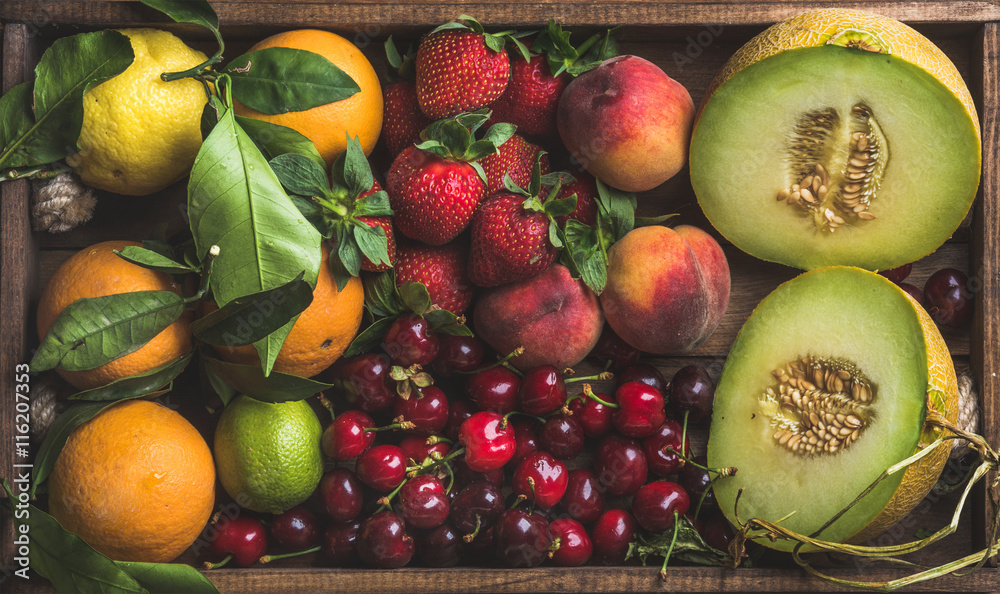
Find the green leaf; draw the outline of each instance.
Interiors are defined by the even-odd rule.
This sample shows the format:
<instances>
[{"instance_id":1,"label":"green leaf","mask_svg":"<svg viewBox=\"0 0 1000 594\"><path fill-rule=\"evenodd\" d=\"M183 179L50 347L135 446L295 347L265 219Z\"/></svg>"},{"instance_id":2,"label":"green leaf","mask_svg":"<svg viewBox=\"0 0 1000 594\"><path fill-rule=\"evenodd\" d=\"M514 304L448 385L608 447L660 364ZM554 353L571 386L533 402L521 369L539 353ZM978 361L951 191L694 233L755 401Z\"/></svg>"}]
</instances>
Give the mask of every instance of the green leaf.
<instances>
[{"instance_id":1,"label":"green leaf","mask_svg":"<svg viewBox=\"0 0 1000 594\"><path fill-rule=\"evenodd\" d=\"M69 397L69 400L98 402L114 401L147 395L168 385L184 370L193 356L193 352L142 373L117 379L110 383L96 388L79 392Z\"/></svg>"},{"instance_id":2,"label":"green leaf","mask_svg":"<svg viewBox=\"0 0 1000 594\"><path fill-rule=\"evenodd\" d=\"M391 216L393 213L387 192L383 190L359 198L355 204L355 209L353 214L355 217L366 216L372 217L381 216Z\"/></svg>"},{"instance_id":3,"label":"green leaf","mask_svg":"<svg viewBox=\"0 0 1000 594\"><path fill-rule=\"evenodd\" d=\"M50 426L42 443L39 447L32 471L34 484L39 485L45 481L51 472L66 441L75 428L94 417L106 408L124 400L129 400L141 397L154 397L166 392L155 392L148 394L123 398L113 401L87 402L71 406L57 416Z\"/></svg>"},{"instance_id":4,"label":"green leaf","mask_svg":"<svg viewBox=\"0 0 1000 594\"><path fill-rule=\"evenodd\" d=\"M458 316L449 310L441 309L436 309L425 312L424 316L430 324L432 332L437 333L441 333L458 336L473 336L472 331L463 323L459 323Z\"/></svg>"},{"instance_id":5,"label":"green leaf","mask_svg":"<svg viewBox=\"0 0 1000 594\"><path fill-rule=\"evenodd\" d=\"M232 77L232 89L234 98L250 108L271 115L304 110L342 100L360 92L360 88L350 76L323 56L306 50L278 47L273 47L247 53L233 60L223 71Z\"/></svg>"},{"instance_id":6,"label":"green leaf","mask_svg":"<svg viewBox=\"0 0 1000 594\"><path fill-rule=\"evenodd\" d=\"M637 227L659 225L679 215L678 213L670 213L653 217L635 217L634 223L636 228Z\"/></svg>"},{"instance_id":7,"label":"green leaf","mask_svg":"<svg viewBox=\"0 0 1000 594\"><path fill-rule=\"evenodd\" d=\"M602 293L606 285L607 279L607 255L602 246L600 233L598 229L586 225L574 219L570 219L566 223L564 230L564 243L566 247L564 254L570 258L576 270L586 285L598 295Z\"/></svg>"},{"instance_id":8,"label":"green leaf","mask_svg":"<svg viewBox=\"0 0 1000 594\"><path fill-rule=\"evenodd\" d=\"M356 136L352 139L348 135L345 153L342 154L342 162L340 168L335 165L334 169L352 197L357 197L373 188L374 180L370 165Z\"/></svg>"},{"instance_id":9,"label":"green leaf","mask_svg":"<svg viewBox=\"0 0 1000 594\"><path fill-rule=\"evenodd\" d=\"M404 306L410 311L419 315L422 315L430 309L432 302L429 292L426 286L419 282L411 281L407 281L398 287L398 294Z\"/></svg>"},{"instance_id":10,"label":"green leaf","mask_svg":"<svg viewBox=\"0 0 1000 594\"><path fill-rule=\"evenodd\" d=\"M219 98L215 95L211 95L208 99L202 113L200 124L202 139L207 137L218 122L222 114L225 110L225 107Z\"/></svg>"},{"instance_id":11,"label":"green leaf","mask_svg":"<svg viewBox=\"0 0 1000 594\"><path fill-rule=\"evenodd\" d=\"M127 261L149 269L163 272L170 275L198 272L198 270L187 265L177 262L171 258L166 256L161 253L144 247L132 246L126 246L121 250L115 250L115 253Z\"/></svg>"},{"instance_id":12,"label":"green leaf","mask_svg":"<svg viewBox=\"0 0 1000 594\"><path fill-rule=\"evenodd\" d=\"M403 305L398 295L398 291L395 282L392 270L375 274L365 275L363 279L366 308L376 317L394 316L403 312Z\"/></svg>"},{"instance_id":13,"label":"green leaf","mask_svg":"<svg viewBox=\"0 0 1000 594\"><path fill-rule=\"evenodd\" d=\"M58 39L43 54L35 69L36 77L34 84L34 123L25 129L23 124L14 126L21 134L4 142L4 152L0 154L0 167L14 167L52 163L76 151L76 144L83 122L83 95L90 87L125 71L135 58L129 39L118 31L106 30L75 35ZM15 106L4 109L22 111L23 86L12 100ZM4 127L9 129L10 125L5 122Z\"/></svg>"},{"instance_id":14,"label":"green leaf","mask_svg":"<svg viewBox=\"0 0 1000 594\"><path fill-rule=\"evenodd\" d=\"M55 518L30 503L23 514L12 514L16 534L30 534L30 568L50 581L58 592L99 592L107 594L128 593L143 593L148 592L125 571L108 558L91 547L79 537L65 530ZM1 479L3 489L7 491L12 512L15 498L5 479Z\"/></svg>"},{"instance_id":15,"label":"green leaf","mask_svg":"<svg viewBox=\"0 0 1000 594\"><path fill-rule=\"evenodd\" d=\"M179 563L150 563L119 561L114 561L116 565L128 574L151 594L170 594L181 592L188 594L205 594L218 593L216 587L199 571L191 565Z\"/></svg>"},{"instance_id":16,"label":"green leaf","mask_svg":"<svg viewBox=\"0 0 1000 594\"><path fill-rule=\"evenodd\" d=\"M578 199L576 194L572 194L571 196L559 199L546 201L544 204L544 209L547 214L553 217L565 216L573 212L576 208Z\"/></svg>"},{"instance_id":17,"label":"green leaf","mask_svg":"<svg viewBox=\"0 0 1000 594\"><path fill-rule=\"evenodd\" d=\"M326 163L311 140L294 129L262 120L240 116L236 116L237 124L245 131L268 161L282 154L295 154L303 156L313 161L325 171Z\"/></svg>"},{"instance_id":18,"label":"green leaf","mask_svg":"<svg viewBox=\"0 0 1000 594\"><path fill-rule=\"evenodd\" d=\"M303 216L284 192L277 178L249 137L236 122L232 110L227 110L203 144L193 167L188 188L188 211L195 244L202 259L212 245L219 245L221 252L214 262L210 283L216 301L222 308L234 299L278 287L294 279L303 271L305 281L314 287L321 260L320 234ZM266 374L270 373L274 360L291 327L290 323L255 344Z\"/></svg>"},{"instance_id":19,"label":"green leaf","mask_svg":"<svg viewBox=\"0 0 1000 594\"><path fill-rule=\"evenodd\" d=\"M289 192L303 196L314 196L325 197L330 195L330 190L325 168L308 158L298 154L290 153L280 155L272 159L269 164L280 182Z\"/></svg>"},{"instance_id":20,"label":"green leaf","mask_svg":"<svg viewBox=\"0 0 1000 594\"><path fill-rule=\"evenodd\" d=\"M265 402L279 402L303 400L332 387L332 385L298 376L274 372L265 377L260 366L232 363L209 357L202 358L206 371L216 375L237 392Z\"/></svg>"},{"instance_id":21,"label":"green leaf","mask_svg":"<svg viewBox=\"0 0 1000 594\"><path fill-rule=\"evenodd\" d=\"M32 105L33 93L33 81L18 84L0 98L0 155L7 154L9 150L18 152L11 152L6 162L6 167L21 167L30 165L34 162L23 149L15 149L10 146L24 136L33 125Z\"/></svg>"},{"instance_id":22,"label":"green leaf","mask_svg":"<svg viewBox=\"0 0 1000 594\"><path fill-rule=\"evenodd\" d=\"M615 240L619 240L635 227L635 210L637 205L635 194L619 190L603 183L600 179L595 179L598 190L598 196L597 200L600 208L607 217L611 225Z\"/></svg>"},{"instance_id":23,"label":"green leaf","mask_svg":"<svg viewBox=\"0 0 1000 594\"><path fill-rule=\"evenodd\" d=\"M162 12L177 22L195 24L214 30L218 30L219 26L218 18L214 10L206 0L139 0L144 4Z\"/></svg>"},{"instance_id":24,"label":"green leaf","mask_svg":"<svg viewBox=\"0 0 1000 594\"><path fill-rule=\"evenodd\" d=\"M381 343L388 329L397 318L397 314L377 320L356 336L345 352L343 356L354 356L365 353L371 352L377 348Z\"/></svg>"},{"instance_id":25,"label":"green leaf","mask_svg":"<svg viewBox=\"0 0 1000 594\"><path fill-rule=\"evenodd\" d=\"M250 344L262 339L294 319L309 306L313 298L312 288L302 278L302 273L290 282L275 288L234 299L222 308L207 315L194 322L190 328L196 337L207 344L232 347Z\"/></svg>"},{"instance_id":26,"label":"green leaf","mask_svg":"<svg viewBox=\"0 0 1000 594\"><path fill-rule=\"evenodd\" d=\"M311 223L324 238L329 238L332 234L331 226L327 216L327 210L322 206L313 200L292 194L289 197L292 203L309 223Z\"/></svg>"},{"instance_id":27,"label":"green leaf","mask_svg":"<svg viewBox=\"0 0 1000 594\"><path fill-rule=\"evenodd\" d=\"M639 533L630 544L626 559L639 557L645 566L648 556L665 557L673 540L673 546L670 558L700 565L715 566L722 566L727 564L731 558L728 554L711 547L705 542L687 517L679 516L677 526L677 535L675 540L673 527L659 534Z\"/></svg>"},{"instance_id":28,"label":"green leaf","mask_svg":"<svg viewBox=\"0 0 1000 594\"><path fill-rule=\"evenodd\" d=\"M362 254L375 264L392 265L388 253L388 240L384 229L380 226L369 226L364 223L359 223L355 229L354 238Z\"/></svg>"},{"instance_id":29,"label":"green leaf","mask_svg":"<svg viewBox=\"0 0 1000 594\"><path fill-rule=\"evenodd\" d=\"M62 311L36 352L30 364L32 371L44 371L58 366L65 370L74 371L92 369L137 350L176 320L183 313L184 302L182 297L170 291L140 291L93 298L85 298L75 301Z\"/></svg>"}]
</instances>

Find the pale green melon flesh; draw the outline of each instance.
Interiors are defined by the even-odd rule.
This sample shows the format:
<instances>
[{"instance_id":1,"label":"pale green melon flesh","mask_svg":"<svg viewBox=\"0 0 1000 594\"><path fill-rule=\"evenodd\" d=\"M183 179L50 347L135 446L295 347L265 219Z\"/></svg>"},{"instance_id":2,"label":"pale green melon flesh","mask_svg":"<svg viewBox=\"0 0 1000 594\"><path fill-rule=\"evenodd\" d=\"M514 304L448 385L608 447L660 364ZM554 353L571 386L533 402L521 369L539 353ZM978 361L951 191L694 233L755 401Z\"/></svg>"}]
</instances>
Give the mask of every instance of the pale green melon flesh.
<instances>
[{"instance_id":1,"label":"pale green melon flesh","mask_svg":"<svg viewBox=\"0 0 1000 594\"><path fill-rule=\"evenodd\" d=\"M889 268L919 259L941 245L958 227L973 201L978 185L981 154L974 125L959 101L944 86L925 71L896 57L836 46L789 50L751 65L723 84L708 102L693 132L690 157L691 181L702 208L712 224L737 247L757 257L805 269L831 265L851 265L873 270ZM801 114L832 107L845 117L856 103L868 105L889 143L889 156L880 190L869 211L878 217L871 221L851 220L833 233L821 229L798 208L776 200L779 191L797 182L790 173L787 146ZM848 149L844 146L838 161L842 166Z\"/></svg>"},{"instance_id":2,"label":"pale green melon flesh","mask_svg":"<svg viewBox=\"0 0 1000 594\"><path fill-rule=\"evenodd\" d=\"M862 492L884 470L913 454L924 422L927 381L926 347L918 317L902 292L881 276L854 268L834 267L806 273L780 286L757 307L741 331L730 352L717 387L708 448L709 467L738 467L737 475L717 481L715 491L722 511L735 523L734 506L738 489L744 488L739 504L739 518L744 521L755 517L775 521L790 515L781 525L809 536ZM846 358L854 363L877 386L873 417L857 441L835 454L798 455L776 445L774 431L760 399L767 388L776 384L770 372L805 356ZM841 542L857 532L882 510L900 483L902 472L884 481L856 507L819 536L824 540ZM794 543L778 543L767 545L790 550Z\"/></svg>"}]
</instances>

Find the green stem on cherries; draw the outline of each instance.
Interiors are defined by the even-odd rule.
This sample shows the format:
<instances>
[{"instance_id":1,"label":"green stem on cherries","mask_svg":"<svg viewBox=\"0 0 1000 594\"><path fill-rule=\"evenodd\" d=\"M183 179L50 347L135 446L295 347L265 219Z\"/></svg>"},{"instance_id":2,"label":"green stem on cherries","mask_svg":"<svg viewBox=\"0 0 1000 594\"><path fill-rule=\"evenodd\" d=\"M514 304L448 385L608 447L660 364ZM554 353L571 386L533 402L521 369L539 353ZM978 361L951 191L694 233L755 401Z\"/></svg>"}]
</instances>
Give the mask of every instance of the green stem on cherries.
<instances>
[{"instance_id":1,"label":"green stem on cherries","mask_svg":"<svg viewBox=\"0 0 1000 594\"><path fill-rule=\"evenodd\" d=\"M601 381L613 379L614 375L611 371L604 371L598 374L589 376L564 378L564 383L569 383L583 381ZM572 369L568 369L567 372L572 373Z\"/></svg>"},{"instance_id":2,"label":"green stem on cherries","mask_svg":"<svg viewBox=\"0 0 1000 594\"><path fill-rule=\"evenodd\" d=\"M679 518L676 509L673 513L674 517L674 531L672 539L666 554L659 574L661 579L665 581L667 577L666 574L666 569L678 536L679 528Z\"/></svg>"},{"instance_id":3,"label":"green stem on cherries","mask_svg":"<svg viewBox=\"0 0 1000 594\"><path fill-rule=\"evenodd\" d=\"M475 514L476 522L476 526L473 532L465 535L464 534L462 538L465 543L471 543L478 535L480 531L481 527L481 518L480 514Z\"/></svg>"},{"instance_id":4,"label":"green stem on cherries","mask_svg":"<svg viewBox=\"0 0 1000 594\"><path fill-rule=\"evenodd\" d=\"M203 564L204 569L208 570L217 569L222 567L229 563L229 561L233 558L233 554L228 554L224 559L220 561L215 563L205 561Z\"/></svg>"},{"instance_id":5,"label":"green stem on cherries","mask_svg":"<svg viewBox=\"0 0 1000 594\"><path fill-rule=\"evenodd\" d=\"M704 466L695 462L674 449L673 446L667 446L662 450L667 453L672 453L676 455L686 463L684 464L690 464L695 467L717 475L717 478L722 477L727 477L735 475L738 471L738 467L732 467L712 468Z\"/></svg>"},{"instance_id":6,"label":"green stem on cherries","mask_svg":"<svg viewBox=\"0 0 1000 594\"><path fill-rule=\"evenodd\" d=\"M328 411L331 417L333 421L336 417L333 406L332 402L321 393L318 396L318 400L321 405Z\"/></svg>"},{"instance_id":7,"label":"green stem on cherries","mask_svg":"<svg viewBox=\"0 0 1000 594\"><path fill-rule=\"evenodd\" d=\"M471 375L500 366L505 366L519 376L523 378L523 374L518 370L509 364L510 359L519 356L524 353L524 346L519 346L510 353L499 359L495 362L487 366L478 368L473 370L465 371L456 370L455 373L462 375Z\"/></svg>"},{"instance_id":8,"label":"green stem on cherries","mask_svg":"<svg viewBox=\"0 0 1000 594\"><path fill-rule=\"evenodd\" d=\"M608 402L600 398L593 392L592 387L588 384L584 384L583 389L583 395L586 397L607 407L616 409L619 408L616 403Z\"/></svg>"},{"instance_id":9,"label":"green stem on cherries","mask_svg":"<svg viewBox=\"0 0 1000 594\"><path fill-rule=\"evenodd\" d=\"M397 422L381 427L369 427L364 429L364 432L373 432L397 430L405 430L412 429L416 426L413 422L402 420L392 419Z\"/></svg>"},{"instance_id":10,"label":"green stem on cherries","mask_svg":"<svg viewBox=\"0 0 1000 594\"><path fill-rule=\"evenodd\" d=\"M263 555L258 561L259 563L264 564L277 560L294 557L321 551L321 547L317 545L317 546L300 551L274 555Z\"/></svg>"},{"instance_id":11,"label":"green stem on cherries","mask_svg":"<svg viewBox=\"0 0 1000 594\"><path fill-rule=\"evenodd\" d=\"M411 478L408 473L407 478L403 480L394 490L387 495L380 498L375 502L380 503L380 507L377 511L379 512L391 509L391 504L392 500L400 491L403 486L407 483L408 478Z\"/></svg>"}]
</instances>

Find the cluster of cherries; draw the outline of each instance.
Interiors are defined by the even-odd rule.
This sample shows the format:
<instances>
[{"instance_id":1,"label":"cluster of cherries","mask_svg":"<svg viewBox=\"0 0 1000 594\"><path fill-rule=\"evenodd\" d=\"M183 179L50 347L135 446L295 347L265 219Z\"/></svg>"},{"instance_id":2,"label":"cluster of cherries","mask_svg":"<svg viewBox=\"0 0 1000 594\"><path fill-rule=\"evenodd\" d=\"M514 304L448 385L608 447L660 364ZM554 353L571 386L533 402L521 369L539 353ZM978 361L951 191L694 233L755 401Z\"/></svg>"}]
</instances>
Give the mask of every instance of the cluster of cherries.
<instances>
[{"instance_id":1,"label":"cluster of cherries","mask_svg":"<svg viewBox=\"0 0 1000 594\"><path fill-rule=\"evenodd\" d=\"M971 317L974 300L967 275L961 271L953 268L945 268L937 270L927 280L922 291L914 285L905 281L912 270L912 262L899 267L882 271L879 273L895 283L925 308L939 326L951 328L962 328Z\"/></svg>"},{"instance_id":2,"label":"cluster of cherries","mask_svg":"<svg viewBox=\"0 0 1000 594\"><path fill-rule=\"evenodd\" d=\"M534 567L546 561L561 566L621 564L638 529L658 534L671 529L685 515L710 545L725 551L733 531L715 506L710 487L716 473L705 468L705 457L692 455L689 431L710 418L715 387L706 369L696 364L681 368L668 384L656 367L638 361L640 354L607 330L591 355L615 373L612 394L596 393L585 381L610 379L608 371L589 378L565 377L562 371L546 364L521 373L508 363L512 354L495 363L487 362L488 348L476 337L432 333L426 318L406 314L391 324L379 352L344 358L333 367L329 379L338 387L332 409L341 409L322 434L322 451L336 465L324 474L314 500L271 518L267 531L261 521L246 514L219 526L209 554L219 558L229 555L241 566L317 550L329 565L393 568L413 563L431 567L499 564L506 567ZM268 530L273 541L291 553L266 556Z\"/></svg>"}]
</instances>

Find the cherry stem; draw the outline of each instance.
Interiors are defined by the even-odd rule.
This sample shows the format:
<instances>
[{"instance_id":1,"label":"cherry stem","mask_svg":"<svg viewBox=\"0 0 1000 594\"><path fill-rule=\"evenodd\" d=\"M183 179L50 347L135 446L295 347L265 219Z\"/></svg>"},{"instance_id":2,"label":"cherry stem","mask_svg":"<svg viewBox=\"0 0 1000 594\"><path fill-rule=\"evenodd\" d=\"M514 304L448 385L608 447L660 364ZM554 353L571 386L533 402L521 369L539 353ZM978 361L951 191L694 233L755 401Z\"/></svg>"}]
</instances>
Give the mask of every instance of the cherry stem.
<instances>
[{"instance_id":1,"label":"cherry stem","mask_svg":"<svg viewBox=\"0 0 1000 594\"><path fill-rule=\"evenodd\" d=\"M671 446L665 446L664 451L668 453L673 453L683 460L686 464L690 464L695 467L717 475L720 477L727 477L735 475L738 471L738 467L723 467L718 469L706 467L695 462L691 459L678 452Z\"/></svg>"},{"instance_id":2,"label":"cherry stem","mask_svg":"<svg viewBox=\"0 0 1000 594\"><path fill-rule=\"evenodd\" d=\"M233 558L233 554L229 554L222 560L216 563L206 562L203 565L206 570L210 570L220 568L224 566Z\"/></svg>"},{"instance_id":3,"label":"cherry stem","mask_svg":"<svg viewBox=\"0 0 1000 594\"><path fill-rule=\"evenodd\" d=\"M671 542L664 559L663 565L661 566L660 575L661 579L665 581L667 577L666 574L666 569L678 536L679 530L679 520L677 511L673 511L674 519L674 533Z\"/></svg>"},{"instance_id":4,"label":"cherry stem","mask_svg":"<svg viewBox=\"0 0 1000 594\"><path fill-rule=\"evenodd\" d=\"M524 375L518 370L509 365L509 360L524 353L524 346L519 346L510 353L493 363L485 367L481 367L473 370L465 371L456 370L454 373L464 375L471 375L503 365L521 377Z\"/></svg>"},{"instance_id":5,"label":"cherry stem","mask_svg":"<svg viewBox=\"0 0 1000 594\"><path fill-rule=\"evenodd\" d=\"M528 513L534 513L534 508L536 501L536 493L535 482L533 477L528 477L527 480L531 493L531 508Z\"/></svg>"},{"instance_id":6,"label":"cherry stem","mask_svg":"<svg viewBox=\"0 0 1000 594\"><path fill-rule=\"evenodd\" d=\"M300 551L274 555L265 555L259 558L259 563L264 564L277 560L313 553L321 551L321 547L317 545L314 547Z\"/></svg>"},{"instance_id":7,"label":"cherry stem","mask_svg":"<svg viewBox=\"0 0 1000 594\"><path fill-rule=\"evenodd\" d=\"M714 485L722 475L717 475L712 478L700 497L694 513L694 519L697 519L703 504L706 498L708 493Z\"/></svg>"},{"instance_id":8,"label":"cherry stem","mask_svg":"<svg viewBox=\"0 0 1000 594\"><path fill-rule=\"evenodd\" d=\"M512 510L516 508L519 504L526 500L527 500L527 496L523 494L519 494L508 509Z\"/></svg>"},{"instance_id":9,"label":"cherry stem","mask_svg":"<svg viewBox=\"0 0 1000 594\"><path fill-rule=\"evenodd\" d=\"M616 409L620 407L615 403L609 402L602 399L597 396L593 391L589 384L584 384L583 389L583 395L586 397L607 407Z\"/></svg>"},{"instance_id":10,"label":"cherry stem","mask_svg":"<svg viewBox=\"0 0 1000 594\"><path fill-rule=\"evenodd\" d=\"M428 437L424 444L431 446L441 443L453 444L454 442L446 437L437 435L433 435Z\"/></svg>"},{"instance_id":11,"label":"cherry stem","mask_svg":"<svg viewBox=\"0 0 1000 594\"><path fill-rule=\"evenodd\" d=\"M558 538L554 539L551 545L549 546L547 555L550 559L553 558L555 552L558 551L561 546L562 538L558 537Z\"/></svg>"},{"instance_id":12,"label":"cherry stem","mask_svg":"<svg viewBox=\"0 0 1000 594\"><path fill-rule=\"evenodd\" d=\"M424 473L459 456L465 453L466 449L461 447L436 460L430 464L410 467L407 467L407 476L411 478L419 474Z\"/></svg>"},{"instance_id":13,"label":"cherry stem","mask_svg":"<svg viewBox=\"0 0 1000 594\"><path fill-rule=\"evenodd\" d=\"M473 532L470 533L463 536L463 541L467 543L471 543L478 535L480 531L481 527L481 518L480 514L475 514L476 522L476 526Z\"/></svg>"},{"instance_id":14,"label":"cherry stem","mask_svg":"<svg viewBox=\"0 0 1000 594\"><path fill-rule=\"evenodd\" d=\"M595 375L578 377L570 377L564 379L564 383L569 383L581 381L598 381L609 380L613 378L614 374L608 370Z\"/></svg>"},{"instance_id":15,"label":"cherry stem","mask_svg":"<svg viewBox=\"0 0 1000 594\"><path fill-rule=\"evenodd\" d=\"M376 511L383 511L391 509L391 502L394 497L398 494L401 489L406 483L408 479L404 479L394 490L387 495L380 498L375 502L380 503L380 508Z\"/></svg>"},{"instance_id":16,"label":"cherry stem","mask_svg":"<svg viewBox=\"0 0 1000 594\"><path fill-rule=\"evenodd\" d=\"M334 410L332 402L321 393L320 392L318 399L321 405L330 413L331 419L335 420L336 416Z\"/></svg>"},{"instance_id":17,"label":"cherry stem","mask_svg":"<svg viewBox=\"0 0 1000 594\"><path fill-rule=\"evenodd\" d=\"M372 432L396 430L406 430L415 428L415 424L409 421L401 420L401 421L381 427L371 427L363 429L366 432Z\"/></svg>"}]
</instances>

